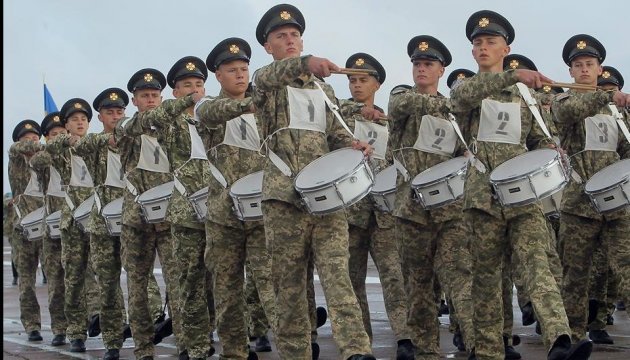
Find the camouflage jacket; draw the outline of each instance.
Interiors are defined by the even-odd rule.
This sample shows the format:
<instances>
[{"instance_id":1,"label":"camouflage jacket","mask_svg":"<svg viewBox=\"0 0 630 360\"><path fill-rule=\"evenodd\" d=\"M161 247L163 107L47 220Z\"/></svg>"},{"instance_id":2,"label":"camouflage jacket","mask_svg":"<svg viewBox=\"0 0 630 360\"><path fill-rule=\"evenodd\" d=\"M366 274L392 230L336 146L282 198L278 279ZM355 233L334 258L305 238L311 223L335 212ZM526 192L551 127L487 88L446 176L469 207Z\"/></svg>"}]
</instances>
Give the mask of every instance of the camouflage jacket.
<instances>
[{"instance_id":1,"label":"camouflage jacket","mask_svg":"<svg viewBox=\"0 0 630 360\"><path fill-rule=\"evenodd\" d=\"M93 194L94 188L71 186L69 184L71 177L71 155L77 155L69 143L70 136L65 134L60 134L53 140L46 144L45 149L52 157L52 165L60 173L62 184L66 185L66 201L62 202L61 213L61 219L60 228L65 229L74 224L73 213L74 209L79 206ZM68 202L73 203L73 208L71 209ZM85 164L89 166L87 160Z\"/></svg>"},{"instance_id":2,"label":"camouflage jacket","mask_svg":"<svg viewBox=\"0 0 630 360\"><path fill-rule=\"evenodd\" d=\"M9 149L8 177L13 199L13 204L8 222L15 227L19 227L20 218L25 216L43 205L43 198L26 195L24 193L28 184L31 179L31 174L29 170L32 169L30 162L32 154L40 150L43 146L40 142L26 141L20 141L12 144ZM41 190L41 179L38 184Z\"/></svg>"},{"instance_id":3,"label":"camouflage jacket","mask_svg":"<svg viewBox=\"0 0 630 360\"><path fill-rule=\"evenodd\" d=\"M621 158L628 158L630 154L630 145L615 123L618 136L616 151L585 150L586 138L586 123L585 119L597 114L611 115L608 105L612 100L612 92L602 91L582 92L569 91L559 95L554 99L552 110L560 136L562 146L571 158L571 163L573 171L577 172L583 181L580 185L572 180L565 188L563 193L561 210L567 213L595 219L603 219L591 204L589 197L583 191L587 181L597 172L607 166L616 162ZM615 218L628 215L628 209L607 214L605 218Z\"/></svg>"},{"instance_id":4,"label":"camouflage jacket","mask_svg":"<svg viewBox=\"0 0 630 360\"><path fill-rule=\"evenodd\" d=\"M518 81L513 69L500 73L481 73L469 78L461 80L455 84L451 93L451 100L452 108L463 132L464 138L478 158L486 167L486 172L482 173L474 167L469 166L466 178L464 198L464 209L476 208L487 212L497 217L505 216L509 218L525 212L541 212L540 203L512 208L503 208L493 194L493 189L489 181L490 173L500 164L530 150L538 148L544 148L554 142L545 136L519 92L515 85ZM476 140L480 122L481 103L485 98L501 102L511 102L520 104L521 129L520 144L514 144L484 141Z\"/></svg>"},{"instance_id":5,"label":"camouflage jacket","mask_svg":"<svg viewBox=\"0 0 630 360\"><path fill-rule=\"evenodd\" d=\"M223 225L242 229L243 223L234 216L233 207L233 201L229 194L230 186L245 176L263 169L265 159L255 151L225 144L218 145L210 150L210 160L222 174L229 186L225 189L213 176L209 183L209 193L207 205L208 209L208 220ZM219 96L201 104L197 110L197 114L202 124L207 127L221 129L215 136L222 139L224 135L226 122L244 114L249 113L252 102L251 96L243 99L231 99L222 90ZM259 135L261 133L260 122L257 122Z\"/></svg>"},{"instance_id":6,"label":"camouflage jacket","mask_svg":"<svg viewBox=\"0 0 630 360\"><path fill-rule=\"evenodd\" d=\"M122 119L118 122L114 133L119 153L121 157L121 163L127 177L127 181L134 187L138 195L154 187L173 180L173 173L160 173L136 168L139 160L141 147L141 135L146 134L157 138L159 144L168 144L165 131L159 131L154 124L169 123L186 109L194 104L192 97L187 96L176 100L166 100L158 107L141 113L137 111L130 119ZM136 227L143 227L144 225L139 204L135 202L123 201L123 224Z\"/></svg>"},{"instance_id":7,"label":"camouflage jacket","mask_svg":"<svg viewBox=\"0 0 630 360\"><path fill-rule=\"evenodd\" d=\"M293 177L287 177L269 160L265 162L263 184L263 200L274 199L291 203L298 207L304 208L294 185L294 178L306 165L332 150L351 146L352 138L338 122L330 110L326 107L326 133L308 130L288 129L279 130L289 126L289 107L287 86L303 89L317 89L315 82L319 83L330 100L334 103L338 103L330 86L316 78L308 69L308 62L310 56L278 60L257 70L253 78L254 91L253 96L257 118L261 123L262 131L261 138L271 137L266 144L290 169Z\"/></svg>"},{"instance_id":8,"label":"camouflage jacket","mask_svg":"<svg viewBox=\"0 0 630 360\"><path fill-rule=\"evenodd\" d=\"M462 205L461 201L428 211L423 209L422 205L416 200L411 184L415 176L428 168L453 158L448 156L423 151L413 148L418 136L424 115L429 115L448 120L448 115L451 110L451 101L440 94L432 95L418 93L416 85L413 88L390 95L389 104L389 116L393 121L392 142L397 144L396 157L408 171L410 178L406 181L399 173L397 179L396 208L394 212L395 216L421 224L427 225L430 217L433 222L442 222L461 217ZM457 144L461 145L458 139Z\"/></svg>"},{"instance_id":9,"label":"camouflage jacket","mask_svg":"<svg viewBox=\"0 0 630 360\"><path fill-rule=\"evenodd\" d=\"M95 192L100 200L100 206L104 207L112 201L123 196L123 189L111 186L104 185L107 175L108 150L116 153L119 151L109 145L109 139L113 134L102 132L98 134L94 133L88 134L75 144L74 147L76 154L82 157L86 163L92 176L95 187ZM96 204L91 211L90 218L88 225L89 232L100 235L108 235L105 219L101 215L100 210Z\"/></svg>"}]
</instances>

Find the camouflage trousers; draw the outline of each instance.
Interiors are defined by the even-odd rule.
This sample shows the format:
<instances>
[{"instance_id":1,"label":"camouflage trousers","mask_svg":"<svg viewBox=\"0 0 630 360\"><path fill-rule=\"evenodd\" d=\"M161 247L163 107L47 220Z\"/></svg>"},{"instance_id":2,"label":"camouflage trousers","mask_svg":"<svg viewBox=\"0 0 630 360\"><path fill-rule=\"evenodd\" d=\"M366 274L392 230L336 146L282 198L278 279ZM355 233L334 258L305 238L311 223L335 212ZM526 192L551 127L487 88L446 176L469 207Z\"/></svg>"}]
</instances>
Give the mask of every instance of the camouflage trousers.
<instances>
[{"instance_id":1,"label":"camouflage trousers","mask_svg":"<svg viewBox=\"0 0 630 360\"><path fill-rule=\"evenodd\" d=\"M22 232L21 226L19 229L13 229L13 247L18 249L16 261L17 269L19 274L18 283L19 294L20 316L21 321L24 328L27 333L35 330L41 330L41 321L40 306L38 302L35 290L36 276L38 268L40 256L42 249L42 240L31 241L26 238Z\"/></svg>"},{"instance_id":2,"label":"camouflage trousers","mask_svg":"<svg viewBox=\"0 0 630 360\"><path fill-rule=\"evenodd\" d=\"M69 340L79 339L86 340L87 336L87 327L90 316L98 313L100 309L100 296L93 268L89 258L90 250L89 235L81 231L73 220L68 227L61 229L61 260L64 271L65 295L64 310L68 325L66 332Z\"/></svg>"},{"instance_id":3,"label":"camouflage trousers","mask_svg":"<svg viewBox=\"0 0 630 360\"><path fill-rule=\"evenodd\" d=\"M258 293L258 289L256 283L253 278L253 275L250 269L249 261L246 261L245 266L245 299L247 308L248 320L247 318L248 328L248 335L251 337L257 337L266 336L270 328L271 321L267 318ZM272 295L271 300L275 302L273 295L273 286L272 288Z\"/></svg>"},{"instance_id":4,"label":"camouflage trousers","mask_svg":"<svg viewBox=\"0 0 630 360\"><path fill-rule=\"evenodd\" d=\"M154 356L154 346L153 342L154 330L154 323L149 308L148 293L149 279L152 272L157 251L162 269L166 289L170 304L169 311L170 316L173 320L173 330L177 347L180 352L184 350L181 335L181 323L179 310L177 305L179 302L177 284L179 273L173 254L174 248L168 224L162 223L158 224L145 224L142 229L123 224L121 235L121 244L124 249L122 261L127 272L129 319L135 345L134 354L138 359L144 356Z\"/></svg>"},{"instance_id":5,"label":"camouflage trousers","mask_svg":"<svg viewBox=\"0 0 630 360\"><path fill-rule=\"evenodd\" d=\"M379 228L374 215L370 218L369 228L365 229L354 225L349 225L349 250L350 256L349 260L350 276L355 294L361 307L364 326L368 335L372 341L372 330L366 288L368 254L371 255L377 269L383 290L384 303L388 318L396 340L409 339L409 335L406 327L407 307L407 300L405 294L400 258L396 244L396 238L395 219L390 217L391 226L386 228Z\"/></svg>"},{"instance_id":6,"label":"camouflage trousers","mask_svg":"<svg viewBox=\"0 0 630 360\"><path fill-rule=\"evenodd\" d=\"M589 296L589 283L593 266L593 254L596 248L601 247L607 249L607 257L613 272L619 275L620 279L619 287L622 299L627 299L630 291L630 218L626 216L619 219L606 221L586 218L562 212L559 235L562 251L563 275L564 273L563 294L564 302L572 332L573 340L585 339L586 335L585 330L587 326L587 308Z\"/></svg>"},{"instance_id":7,"label":"camouflage trousers","mask_svg":"<svg viewBox=\"0 0 630 360\"><path fill-rule=\"evenodd\" d=\"M151 319L156 320L162 315L164 310L162 303L162 299L159 286L156 279L152 267L152 269L148 278L148 287L147 287L149 303L149 311L151 315ZM121 244L121 253L120 257L121 259L121 263L124 263L125 253L125 247ZM124 317L124 322L128 322L128 317L124 308Z\"/></svg>"},{"instance_id":8,"label":"camouflage trousers","mask_svg":"<svg viewBox=\"0 0 630 360\"><path fill-rule=\"evenodd\" d=\"M597 301L597 314L594 319L588 325L588 330L604 330L607 325L607 318L615 309L615 303L619 296L618 288L620 280L618 274L614 273L611 268L608 259L608 248L605 246L598 246L593 253L593 267L590 281L589 296L589 300L593 300Z\"/></svg>"},{"instance_id":9,"label":"camouflage trousers","mask_svg":"<svg viewBox=\"0 0 630 360\"><path fill-rule=\"evenodd\" d=\"M217 332L222 344L223 350L220 359L248 359L248 342L245 296L245 267L247 261L258 291L259 298L267 318L273 319L275 315L275 307L273 293L273 286L270 279L271 263L266 249L264 229L260 222L252 223L244 223L242 229L222 225L208 220L206 224L206 244L205 257L207 266L212 272L214 283L215 306L217 321Z\"/></svg>"},{"instance_id":10,"label":"camouflage trousers","mask_svg":"<svg viewBox=\"0 0 630 360\"><path fill-rule=\"evenodd\" d=\"M369 338L363 327L361 311L352 287L348 267L348 226L345 214L341 212L320 216L310 215L290 204L280 201L270 200L262 202L265 233L272 259L272 276L276 296L277 316L276 335L276 341L280 357L284 359L308 360L312 359L309 333L311 329L307 296L307 266L310 253L312 253L326 300L334 338L340 353L340 358L345 359L355 354L371 353Z\"/></svg>"},{"instance_id":11,"label":"camouflage trousers","mask_svg":"<svg viewBox=\"0 0 630 360\"><path fill-rule=\"evenodd\" d=\"M64 270L61 261L61 239L52 239L46 234L42 241L42 259L43 257L42 265L47 276L48 296L48 304L51 320L51 328L53 335L66 334L67 323L64 308L65 285L64 282Z\"/></svg>"},{"instance_id":12,"label":"camouflage trousers","mask_svg":"<svg viewBox=\"0 0 630 360\"><path fill-rule=\"evenodd\" d=\"M569 335L568 322L558 286L549 268L546 250L549 235L542 212L538 212L534 209L523 209L528 211L510 219L497 218L479 209L469 209L464 212L472 229L471 250L473 258L473 298L475 337L475 351L478 359L504 359L504 348L502 333L504 327L502 299L502 271L506 252L510 252L515 262L542 328L544 345L549 349L555 340L562 335Z\"/></svg>"},{"instance_id":13,"label":"camouflage trousers","mask_svg":"<svg viewBox=\"0 0 630 360\"><path fill-rule=\"evenodd\" d=\"M205 358L210 348L210 340L208 336L211 329L207 298L206 279L208 272L204 264L205 231L181 226L171 225L171 233L173 240L176 265L180 270L178 274L179 307L181 315L182 340L185 348L191 358Z\"/></svg>"},{"instance_id":14,"label":"camouflage trousers","mask_svg":"<svg viewBox=\"0 0 630 360\"><path fill-rule=\"evenodd\" d=\"M103 343L106 349L121 349L123 342L122 332L125 320L124 313L125 314L123 294L120 285L120 280L122 264L121 259L121 245L119 237L92 233L90 236L90 254L94 270L97 276L97 282L100 294L100 325L102 332Z\"/></svg>"},{"instance_id":15,"label":"camouflage trousers","mask_svg":"<svg viewBox=\"0 0 630 360\"><path fill-rule=\"evenodd\" d=\"M315 297L314 277L315 263L312 251L311 251L308 256L307 270L306 275L306 291L308 308L308 312L311 328L311 342L316 343L318 338L317 323L317 305Z\"/></svg>"}]
</instances>

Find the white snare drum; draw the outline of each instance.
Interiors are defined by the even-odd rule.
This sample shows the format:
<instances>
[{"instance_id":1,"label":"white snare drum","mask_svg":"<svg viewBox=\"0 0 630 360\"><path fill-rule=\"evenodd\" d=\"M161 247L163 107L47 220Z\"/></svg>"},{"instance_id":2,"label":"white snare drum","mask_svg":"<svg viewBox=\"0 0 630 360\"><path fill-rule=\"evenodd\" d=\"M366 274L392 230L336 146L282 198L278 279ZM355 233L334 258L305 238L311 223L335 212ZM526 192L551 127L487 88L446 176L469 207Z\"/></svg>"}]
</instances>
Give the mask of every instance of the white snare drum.
<instances>
[{"instance_id":1,"label":"white snare drum","mask_svg":"<svg viewBox=\"0 0 630 360\"><path fill-rule=\"evenodd\" d=\"M39 240L43 237L44 231L44 223L43 219L45 214L45 207L41 207L31 212L21 219L20 224L23 228L24 234L28 240L32 241Z\"/></svg>"},{"instance_id":2,"label":"white snare drum","mask_svg":"<svg viewBox=\"0 0 630 360\"><path fill-rule=\"evenodd\" d=\"M375 177L374 185L370 193L372 199L376 208L384 212L391 212L394 210L394 206L396 194L396 185L397 171L395 166L391 165L376 174Z\"/></svg>"},{"instance_id":3,"label":"white snare drum","mask_svg":"<svg viewBox=\"0 0 630 360\"><path fill-rule=\"evenodd\" d=\"M122 213L123 197L119 197L105 205L102 210L101 214L104 218L108 232L111 236L120 236L122 228Z\"/></svg>"},{"instance_id":4,"label":"white snare drum","mask_svg":"<svg viewBox=\"0 0 630 360\"><path fill-rule=\"evenodd\" d=\"M605 213L626 207L630 204L630 159L624 159L608 166L595 173L587 182L584 190L599 213Z\"/></svg>"},{"instance_id":5,"label":"white snare drum","mask_svg":"<svg viewBox=\"0 0 630 360\"><path fill-rule=\"evenodd\" d=\"M206 187L199 190L188 197L189 200L192 204L196 214L198 220L201 222L205 221L207 217L207 202L209 187Z\"/></svg>"},{"instance_id":6,"label":"white snare drum","mask_svg":"<svg viewBox=\"0 0 630 360\"><path fill-rule=\"evenodd\" d=\"M49 230L49 237L52 239L61 239L60 226L61 214L61 210L59 210L55 212L46 216L45 221L48 226Z\"/></svg>"},{"instance_id":7,"label":"white snare drum","mask_svg":"<svg viewBox=\"0 0 630 360\"><path fill-rule=\"evenodd\" d=\"M166 213L170 197L171 197L174 185L174 181L171 181L152 188L139 195L136 201L140 204L143 217L147 223L156 223L163 222L166 216Z\"/></svg>"},{"instance_id":8,"label":"white snare drum","mask_svg":"<svg viewBox=\"0 0 630 360\"><path fill-rule=\"evenodd\" d=\"M84 201L75 209L73 213L73 217L79 226L79 227L83 232L87 232L87 226L89 219L90 214L94 205L94 195L92 195Z\"/></svg>"},{"instance_id":9,"label":"white snare drum","mask_svg":"<svg viewBox=\"0 0 630 360\"><path fill-rule=\"evenodd\" d=\"M309 212L313 214L327 214L349 206L360 200L370 192L374 184L374 177L362 151L349 148L343 148L328 153L313 161L302 169L295 178L294 186L300 195Z\"/></svg>"},{"instance_id":10,"label":"white snare drum","mask_svg":"<svg viewBox=\"0 0 630 360\"><path fill-rule=\"evenodd\" d=\"M262 195L262 191L263 171L259 171L248 175L236 181L231 187L229 193L233 200L234 205L233 209L235 214L238 219L245 221L261 220L263 216L261 207Z\"/></svg>"},{"instance_id":11,"label":"white snare drum","mask_svg":"<svg viewBox=\"0 0 630 360\"><path fill-rule=\"evenodd\" d=\"M549 218L555 217L559 217L560 211L561 202L563 191L564 190L560 190L552 195L544 198L541 201L543 209L544 214Z\"/></svg>"},{"instance_id":12,"label":"white snare drum","mask_svg":"<svg viewBox=\"0 0 630 360\"><path fill-rule=\"evenodd\" d=\"M497 166L490 175L490 181L501 204L506 207L525 205L538 201L559 191L568 183L569 179L567 172L563 166L558 151L551 149L538 149L521 154Z\"/></svg>"},{"instance_id":13,"label":"white snare drum","mask_svg":"<svg viewBox=\"0 0 630 360\"><path fill-rule=\"evenodd\" d=\"M418 200L425 209L432 209L447 205L456 201L462 197L464 192L464 186L468 163L468 159L462 156L460 156L435 165L427 169L415 176L411 183L411 186Z\"/></svg>"}]
</instances>

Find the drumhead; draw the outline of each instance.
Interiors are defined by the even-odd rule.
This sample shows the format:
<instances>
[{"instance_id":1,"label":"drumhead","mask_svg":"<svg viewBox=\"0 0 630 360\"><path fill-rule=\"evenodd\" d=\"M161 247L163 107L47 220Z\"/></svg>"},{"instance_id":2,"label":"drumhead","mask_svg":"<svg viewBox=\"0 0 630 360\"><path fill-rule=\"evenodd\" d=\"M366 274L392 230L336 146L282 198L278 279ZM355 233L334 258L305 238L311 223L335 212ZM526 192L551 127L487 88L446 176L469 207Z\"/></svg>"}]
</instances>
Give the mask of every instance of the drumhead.
<instances>
[{"instance_id":1,"label":"drumhead","mask_svg":"<svg viewBox=\"0 0 630 360\"><path fill-rule=\"evenodd\" d=\"M371 192L375 193L379 193L384 192L388 190L394 189L396 186L397 170L393 164L381 171L375 175L375 183L373 187Z\"/></svg>"},{"instance_id":2,"label":"drumhead","mask_svg":"<svg viewBox=\"0 0 630 360\"><path fill-rule=\"evenodd\" d=\"M604 168L599 171L588 180L585 186L585 192L592 192L607 188L611 186L622 182L630 177L630 159L625 159L619 161Z\"/></svg>"},{"instance_id":3,"label":"drumhead","mask_svg":"<svg viewBox=\"0 0 630 360\"><path fill-rule=\"evenodd\" d=\"M168 196L172 194L174 183L175 182L172 181L156 186L144 192L139 196L137 200L138 202L157 199L163 198Z\"/></svg>"},{"instance_id":4,"label":"drumhead","mask_svg":"<svg viewBox=\"0 0 630 360\"><path fill-rule=\"evenodd\" d=\"M102 214L105 215L117 215L122 213L123 197L120 197L112 201L103 207Z\"/></svg>"},{"instance_id":5,"label":"drumhead","mask_svg":"<svg viewBox=\"0 0 630 360\"><path fill-rule=\"evenodd\" d=\"M45 209L43 206L33 211L28 214L21 220L20 224L24 225L25 224L29 224L34 223L43 219L45 213Z\"/></svg>"},{"instance_id":6,"label":"drumhead","mask_svg":"<svg viewBox=\"0 0 630 360\"><path fill-rule=\"evenodd\" d=\"M47 223L51 223L60 221L61 213L61 209L50 214L46 217L46 221Z\"/></svg>"},{"instance_id":7,"label":"drumhead","mask_svg":"<svg viewBox=\"0 0 630 360\"><path fill-rule=\"evenodd\" d=\"M504 162L495 168L490 175L490 180L492 181L503 180L521 177L543 167L551 162L558 156L558 152L553 149L538 149L536 150L528 151Z\"/></svg>"},{"instance_id":8,"label":"drumhead","mask_svg":"<svg viewBox=\"0 0 630 360\"><path fill-rule=\"evenodd\" d=\"M425 170L416 176L412 181L412 186L421 185L427 184L446 177L452 174L456 173L466 166L468 159L463 156L461 156L443 162L435 165Z\"/></svg>"},{"instance_id":9,"label":"drumhead","mask_svg":"<svg viewBox=\"0 0 630 360\"><path fill-rule=\"evenodd\" d=\"M320 186L325 184L329 184L343 177L351 172L363 161L364 157L362 151L349 148L343 148L328 153L313 161L304 167L297 176L295 180L295 187L302 189L307 189Z\"/></svg>"},{"instance_id":10,"label":"drumhead","mask_svg":"<svg viewBox=\"0 0 630 360\"><path fill-rule=\"evenodd\" d=\"M92 195L79 205L74 212L75 216L78 216L83 215L90 212L93 207L94 203L94 194L92 194Z\"/></svg>"},{"instance_id":11,"label":"drumhead","mask_svg":"<svg viewBox=\"0 0 630 360\"><path fill-rule=\"evenodd\" d=\"M257 194L262 192L263 171L259 171L248 175L238 180L231 186L230 190L230 194L235 195L244 195Z\"/></svg>"},{"instance_id":12,"label":"drumhead","mask_svg":"<svg viewBox=\"0 0 630 360\"><path fill-rule=\"evenodd\" d=\"M207 186L197 191L191 195L189 197L192 199L194 199L206 196L208 194L209 190L209 186Z\"/></svg>"}]
</instances>

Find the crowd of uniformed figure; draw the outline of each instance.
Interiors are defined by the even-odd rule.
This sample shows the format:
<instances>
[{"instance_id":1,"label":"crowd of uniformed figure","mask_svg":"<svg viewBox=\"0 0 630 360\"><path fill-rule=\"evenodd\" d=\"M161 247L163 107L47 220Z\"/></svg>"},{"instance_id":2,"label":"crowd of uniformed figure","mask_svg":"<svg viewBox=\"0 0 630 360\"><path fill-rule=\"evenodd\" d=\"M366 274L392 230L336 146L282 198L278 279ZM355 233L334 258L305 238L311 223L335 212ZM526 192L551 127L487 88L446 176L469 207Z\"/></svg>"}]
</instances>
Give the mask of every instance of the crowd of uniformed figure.
<instances>
[{"instance_id":1,"label":"crowd of uniformed figure","mask_svg":"<svg viewBox=\"0 0 630 360\"><path fill-rule=\"evenodd\" d=\"M562 53L575 84L567 92L552 84L527 57L508 53L515 31L506 18L486 9L471 15L465 28L479 71L457 69L448 76L449 98L436 90L452 58L447 47L434 36L418 35L408 43L414 85L393 88L386 111L374 104L374 96L385 79L385 68L367 52L350 55L343 69L324 58L303 54L304 17L294 5L280 4L266 11L256 29L256 39L274 61L250 74L250 44L237 37L218 42L205 61L189 55L176 62L165 76L157 69L143 68L132 75L126 87L137 111L128 117L129 95L117 86L105 90L90 104L80 97L67 100L59 112L47 114L41 123L26 119L16 126L10 151L9 176L12 193L9 236L19 279L21 320L30 341L42 341L40 308L35 295L35 274L40 258L47 278L53 347L69 343L71 352L85 352L85 338L103 333L104 359L118 359L124 339L133 337L136 359L153 359L154 345L173 333L179 359L206 358L214 354L214 330L221 343L220 359L257 359L256 352L271 351L270 334L281 359L318 359L317 328L329 318L340 359L372 359L372 333L365 283L369 253L379 272L389 323L397 340L395 359L436 359L440 357L438 312L443 295L447 302L454 345L470 359L520 359L512 332L512 288L516 286L524 325L535 324L550 359L588 359L593 343L613 343L605 328L617 299L627 300L630 289L630 216L626 190L620 186L629 176L630 139L626 137L630 96L622 92L623 78L615 68L602 66L607 51L597 39L581 33L568 39ZM323 78L338 72L347 74L352 99L338 99ZM153 268L157 254L166 286L166 303L162 303ZM327 306L316 308L313 281L316 268ZM220 94L204 94L209 69L221 86ZM87 133L93 109L104 126L101 133ZM127 311L120 286L121 269L125 268L128 286ZM162 101L162 92L168 84L176 98ZM530 185L505 183L513 177ZM359 191L365 177L374 183ZM44 224L41 237L33 224Z\"/></svg>"}]
</instances>

